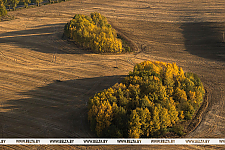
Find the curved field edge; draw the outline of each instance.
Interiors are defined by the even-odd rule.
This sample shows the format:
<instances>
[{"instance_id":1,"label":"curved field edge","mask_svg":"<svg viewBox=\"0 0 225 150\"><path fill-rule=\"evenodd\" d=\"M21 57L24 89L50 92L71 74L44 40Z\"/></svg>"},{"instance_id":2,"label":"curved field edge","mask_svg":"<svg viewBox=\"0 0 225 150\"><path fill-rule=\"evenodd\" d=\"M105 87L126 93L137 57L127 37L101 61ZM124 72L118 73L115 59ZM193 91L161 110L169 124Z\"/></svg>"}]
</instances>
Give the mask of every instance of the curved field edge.
<instances>
[{"instance_id":1,"label":"curved field edge","mask_svg":"<svg viewBox=\"0 0 225 150\"><path fill-rule=\"evenodd\" d=\"M192 120L188 121L189 123L187 127L186 128L185 135L180 137L185 137L187 136L197 128L202 121L203 115L205 114L206 110L208 107L208 92L206 88L205 89L205 94L203 100L203 101L200 107L196 113Z\"/></svg>"},{"instance_id":2,"label":"curved field edge","mask_svg":"<svg viewBox=\"0 0 225 150\"><path fill-rule=\"evenodd\" d=\"M207 87L204 87L205 91L205 96L204 94L203 102L202 102L200 107L196 112L192 119L186 122L187 125L183 126L184 128L184 132L185 134L179 137L185 137L187 136L197 128L202 121L203 115L205 114L206 110L207 109L209 104L208 97L208 92L206 88ZM134 42L123 33L121 29L117 28L111 21L110 23L114 29L116 29L118 35L125 39L129 44L130 47L134 50L136 50L132 52L140 53L142 52L142 48L141 50L141 52L138 48L137 44ZM170 136L173 137L178 137L176 136Z\"/></svg>"},{"instance_id":3,"label":"curved field edge","mask_svg":"<svg viewBox=\"0 0 225 150\"><path fill-rule=\"evenodd\" d=\"M134 52L132 53L138 52L139 52L139 49L136 43L134 42L129 38L127 38L129 37L125 35L122 30L117 27L116 28L116 24L115 26L113 22L110 22L110 24L116 31L116 33L126 41L128 45L131 49L132 52L129 53L131 53Z\"/></svg>"}]
</instances>

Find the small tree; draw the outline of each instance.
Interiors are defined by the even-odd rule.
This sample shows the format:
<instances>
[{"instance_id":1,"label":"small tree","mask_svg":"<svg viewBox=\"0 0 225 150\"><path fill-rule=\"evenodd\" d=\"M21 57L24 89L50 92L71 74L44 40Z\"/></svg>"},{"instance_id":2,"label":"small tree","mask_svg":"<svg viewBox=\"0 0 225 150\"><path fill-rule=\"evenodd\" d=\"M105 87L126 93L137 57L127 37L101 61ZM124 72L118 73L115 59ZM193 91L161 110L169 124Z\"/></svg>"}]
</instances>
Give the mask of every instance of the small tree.
<instances>
[{"instance_id":1,"label":"small tree","mask_svg":"<svg viewBox=\"0 0 225 150\"><path fill-rule=\"evenodd\" d=\"M128 134L130 138L139 138L142 133L141 127L142 123L141 125L141 120L137 112L135 111L137 110L133 110L131 113L129 123L129 127Z\"/></svg>"},{"instance_id":2,"label":"small tree","mask_svg":"<svg viewBox=\"0 0 225 150\"><path fill-rule=\"evenodd\" d=\"M44 0L35 0L35 3L38 5L36 6L40 6L40 3Z\"/></svg>"},{"instance_id":3,"label":"small tree","mask_svg":"<svg viewBox=\"0 0 225 150\"><path fill-rule=\"evenodd\" d=\"M4 16L7 15L7 11L4 5L4 2L0 0L0 16Z\"/></svg>"},{"instance_id":4,"label":"small tree","mask_svg":"<svg viewBox=\"0 0 225 150\"><path fill-rule=\"evenodd\" d=\"M16 10L17 4L18 4L20 0L10 0L9 2L11 6L12 6L14 11Z\"/></svg>"},{"instance_id":5,"label":"small tree","mask_svg":"<svg viewBox=\"0 0 225 150\"><path fill-rule=\"evenodd\" d=\"M24 2L24 7L27 8L29 3L31 3L31 0L22 0L23 4Z\"/></svg>"}]
</instances>

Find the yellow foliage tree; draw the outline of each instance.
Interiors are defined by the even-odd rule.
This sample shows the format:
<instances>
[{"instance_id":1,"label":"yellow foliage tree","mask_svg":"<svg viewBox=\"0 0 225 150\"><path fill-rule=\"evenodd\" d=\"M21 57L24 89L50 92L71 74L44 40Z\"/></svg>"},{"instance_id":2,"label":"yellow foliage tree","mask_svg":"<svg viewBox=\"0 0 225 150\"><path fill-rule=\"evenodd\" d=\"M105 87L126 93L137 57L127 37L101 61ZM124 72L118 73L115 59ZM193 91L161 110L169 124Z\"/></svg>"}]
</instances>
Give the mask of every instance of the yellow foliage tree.
<instances>
[{"instance_id":1,"label":"yellow foliage tree","mask_svg":"<svg viewBox=\"0 0 225 150\"><path fill-rule=\"evenodd\" d=\"M112 107L108 101L103 101L105 102L101 103L99 110L96 116L96 128L95 130L98 136L102 136L104 129L106 129L110 126L112 119Z\"/></svg>"},{"instance_id":2,"label":"yellow foliage tree","mask_svg":"<svg viewBox=\"0 0 225 150\"><path fill-rule=\"evenodd\" d=\"M137 112L135 111L137 110L133 110L131 113L129 123L129 127L128 134L130 138L139 138L142 133L141 127L142 123L141 125L141 120Z\"/></svg>"}]
</instances>

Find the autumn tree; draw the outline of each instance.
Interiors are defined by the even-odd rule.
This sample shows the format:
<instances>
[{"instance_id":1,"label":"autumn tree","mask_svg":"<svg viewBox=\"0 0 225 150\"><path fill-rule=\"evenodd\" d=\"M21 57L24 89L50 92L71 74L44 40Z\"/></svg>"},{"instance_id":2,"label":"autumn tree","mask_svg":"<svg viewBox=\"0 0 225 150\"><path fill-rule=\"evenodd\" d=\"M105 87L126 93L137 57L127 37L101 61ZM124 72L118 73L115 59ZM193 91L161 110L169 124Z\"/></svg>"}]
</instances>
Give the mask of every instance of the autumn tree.
<instances>
[{"instance_id":1,"label":"autumn tree","mask_svg":"<svg viewBox=\"0 0 225 150\"><path fill-rule=\"evenodd\" d=\"M40 6L40 3L44 1L42 0L35 0L35 4L36 2L37 6Z\"/></svg>"},{"instance_id":2,"label":"autumn tree","mask_svg":"<svg viewBox=\"0 0 225 150\"><path fill-rule=\"evenodd\" d=\"M93 124L95 125L95 129L94 129L96 132L98 136L103 136L105 130L106 130L106 132L109 127L111 123L112 119L112 107L109 103L108 101L105 101L99 105L99 109L97 110L96 111L96 106L93 106L92 111L91 113L94 113L92 114L89 113L89 120L93 122L90 123L92 123L92 127L94 128ZM91 117L95 114L96 115L94 120L93 121Z\"/></svg>"},{"instance_id":3,"label":"autumn tree","mask_svg":"<svg viewBox=\"0 0 225 150\"><path fill-rule=\"evenodd\" d=\"M161 135L165 134L167 132L167 128L172 126L170 114L169 114L167 109L165 108L159 108L161 109L160 114L160 120L161 124L160 127L161 131Z\"/></svg>"},{"instance_id":4,"label":"autumn tree","mask_svg":"<svg viewBox=\"0 0 225 150\"><path fill-rule=\"evenodd\" d=\"M24 7L27 8L29 3L31 3L31 0L20 0L24 3Z\"/></svg>"},{"instance_id":5,"label":"autumn tree","mask_svg":"<svg viewBox=\"0 0 225 150\"><path fill-rule=\"evenodd\" d=\"M128 129L128 125L127 127L128 122L128 118L126 109L124 109L124 108L120 106L118 107L116 103L113 103L113 107L112 105L113 111L113 116L112 127L113 125L115 130L112 130L112 132L108 134L112 136L108 136L111 137L115 137L120 138L129 136L128 135L128 133L126 132Z\"/></svg>"},{"instance_id":6,"label":"autumn tree","mask_svg":"<svg viewBox=\"0 0 225 150\"><path fill-rule=\"evenodd\" d=\"M7 11L5 5L4 6L5 2L6 1L0 0L0 16L4 16L7 15Z\"/></svg>"},{"instance_id":7,"label":"autumn tree","mask_svg":"<svg viewBox=\"0 0 225 150\"><path fill-rule=\"evenodd\" d=\"M149 108L139 108L139 107L136 109L140 117L141 131L142 129L141 134L141 136L148 137L150 136L153 126L153 123L151 119L151 114L148 109Z\"/></svg>"},{"instance_id":8,"label":"autumn tree","mask_svg":"<svg viewBox=\"0 0 225 150\"><path fill-rule=\"evenodd\" d=\"M141 126L142 125L141 122L140 116L138 114L136 110L133 110L130 115L129 123L128 136L128 137L133 138L139 138L142 133Z\"/></svg>"},{"instance_id":9,"label":"autumn tree","mask_svg":"<svg viewBox=\"0 0 225 150\"><path fill-rule=\"evenodd\" d=\"M161 108L158 103L158 106L156 106L154 107L152 120L153 124L153 128L151 134L151 136L155 136L154 135L158 136L160 134L159 130L160 131L161 124L160 119L160 113L161 109L160 111Z\"/></svg>"},{"instance_id":10,"label":"autumn tree","mask_svg":"<svg viewBox=\"0 0 225 150\"><path fill-rule=\"evenodd\" d=\"M13 7L14 12L15 11L18 3L21 1L19 0L10 0L8 1L11 7Z\"/></svg>"}]
</instances>

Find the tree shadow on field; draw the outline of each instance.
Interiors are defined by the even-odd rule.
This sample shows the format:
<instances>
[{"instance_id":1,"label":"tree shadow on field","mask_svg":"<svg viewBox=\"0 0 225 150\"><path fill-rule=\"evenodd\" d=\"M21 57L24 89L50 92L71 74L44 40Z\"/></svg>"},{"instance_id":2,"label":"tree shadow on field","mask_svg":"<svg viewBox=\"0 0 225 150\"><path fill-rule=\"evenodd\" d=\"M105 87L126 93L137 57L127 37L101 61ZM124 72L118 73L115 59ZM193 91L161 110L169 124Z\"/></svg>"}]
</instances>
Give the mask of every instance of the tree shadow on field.
<instances>
[{"instance_id":1,"label":"tree shadow on field","mask_svg":"<svg viewBox=\"0 0 225 150\"><path fill-rule=\"evenodd\" d=\"M185 46L187 51L192 54L205 58L218 61L225 61L225 39L223 37L223 32L225 35L225 23L201 22L197 22L199 23L185 23L181 25L182 32L185 39Z\"/></svg>"},{"instance_id":2,"label":"tree shadow on field","mask_svg":"<svg viewBox=\"0 0 225 150\"><path fill-rule=\"evenodd\" d=\"M65 23L60 23L58 24L49 24L45 25L35 26L34 29L28 29L17 31L8 32L0 34L0 44L2 43L11 44L19 47L20 48L26 48L39 52L46 53L71 54L79 54L88 53L87 51L83 50L82 50L74 45L74 43L68 42L63 36L64 29Z\"/></svg>"},{"instance_id":3,"label":"tree shadow on field","mask_svg":"<svg viewBox=\"0 0 225 150\"><path fill-rule=\"evenodd\" d=\"M71 80L65 81L56 81L46 86L25 92L19 94L25 98L21 99L9 100L1 104L1 116L0 131L1 137L6 138L17 138L21 137L26 138L66 138L77 137L81 138L94 137L96 136L90 131L87 119L88 108L87 107L87 103L90 97L94 96L95 93L103 90L110 87L116 83L121 81L124 76L106 76L102 77L90 78Z\"/></svg>"}]
</instances>

